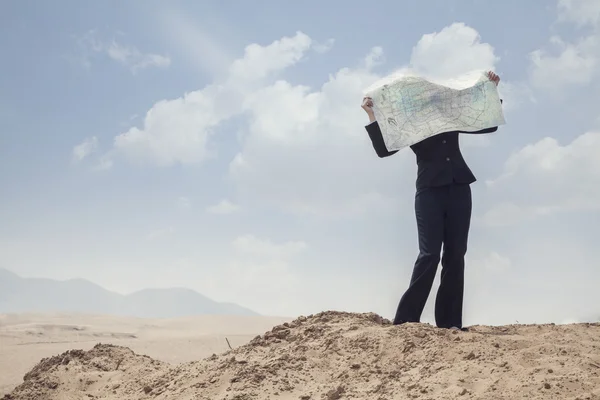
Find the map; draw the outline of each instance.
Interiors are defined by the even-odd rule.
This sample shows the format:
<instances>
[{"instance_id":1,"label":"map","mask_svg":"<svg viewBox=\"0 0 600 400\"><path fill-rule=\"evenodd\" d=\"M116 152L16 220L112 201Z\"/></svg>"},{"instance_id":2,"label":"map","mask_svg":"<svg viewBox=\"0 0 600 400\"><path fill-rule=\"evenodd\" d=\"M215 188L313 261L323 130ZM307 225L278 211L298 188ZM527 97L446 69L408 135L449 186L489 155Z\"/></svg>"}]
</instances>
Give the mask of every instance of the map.
<instances>
[{"instance_id":1,"label":"map","mask_svg":"<svg viewBox=\"0 0 600 400\"><path fill-rule=\"evenodd\" d=\"M369 90L365 95L372 98L375 116L379 124L387 149L393 151L412 145L437 134L450 131L472 132L505 124L501 103L496 85L482 72L476 81L463 88L457 88L431 82L418 76L411 76L398 78Z\"/></svg>"}]
</instances>

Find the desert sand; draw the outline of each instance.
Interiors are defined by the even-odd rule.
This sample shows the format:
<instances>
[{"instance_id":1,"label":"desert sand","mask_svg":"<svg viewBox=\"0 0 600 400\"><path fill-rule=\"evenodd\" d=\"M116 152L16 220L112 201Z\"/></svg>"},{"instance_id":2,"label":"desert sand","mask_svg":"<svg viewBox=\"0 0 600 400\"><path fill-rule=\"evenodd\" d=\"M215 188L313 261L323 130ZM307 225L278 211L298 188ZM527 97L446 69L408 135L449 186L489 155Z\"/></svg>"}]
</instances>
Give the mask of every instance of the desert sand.
<instances>
[{"instance_id":1,"label":"desert sand","mask_svg":"<svg viewBox=\"0 0 600 400\"><path fill-rule=\"evenodd\" d=\"M291 319L268 317L221 316L204 316L170 319L152 319L64 314L16 314L4 315L0 314L0 398L12 390L23 381L23 376L43 358L53 356L72 349L90 350L99 342L125 346L140 354L145 354L167 363L177 364L202 359L214 353L221 353L229 349L227 341L234 347L245 344L255 336Z\"/></svg>"},{"instance_id":2,"label":"desert sand","mask_svg":"<svg viewBox=\"0 0 600 400\"><path fill-rule=\"evenodd\" d=\"M377 315L325 312L277 325L246 343L242 332L234 341L235 349L229 350L219 342L217 354L203 358L195 356L205 351L196 348L201 342L179 332L176 324L163 329L159 321L150 325L148 338L143 340L143 329L130 338L100 336L87 338L93 342L103 342L90 348L91 342L62 345L87 349L58 353L59 348L41 348L55 356L43 360L24 376L25 381L6 396L4 400L43 399L231 399L335 400L340 399L537 399L600 399L600 324L548 325L474 326L467 332L439 329L426 324L408 324L396 326ZM12 345L2 349L2 374L24 364L31 364L34 355L27 354L28 360L21 359ZM3 341L11 331L15 340L23 340L22 330L32 329L19 324L8 325L4 320L2 329ZM140 321L125 323L114 334L127 334L140 327ZM77 335L73 329L68 333L55 332L53 339ZM101 319L87 331L100 332ZM253 320L255 330L268 320ZM4 359L8 353L13 363ZM203 331L212 334L209 326Z\"/></svg>"}]
</instances>

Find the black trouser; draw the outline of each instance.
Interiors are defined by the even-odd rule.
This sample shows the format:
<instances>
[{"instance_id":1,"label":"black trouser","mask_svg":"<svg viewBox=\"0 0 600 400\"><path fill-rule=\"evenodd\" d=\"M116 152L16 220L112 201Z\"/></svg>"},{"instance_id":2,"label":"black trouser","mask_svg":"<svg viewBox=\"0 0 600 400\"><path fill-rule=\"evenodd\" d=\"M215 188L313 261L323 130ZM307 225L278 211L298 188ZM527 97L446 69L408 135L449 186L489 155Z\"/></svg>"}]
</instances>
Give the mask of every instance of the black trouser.
<instances>
[{"instance_id":1,"label":"black trouser","mask_svg":"<svg viewBox=\"0 0 600 400\"><path fill-rule=\"evenodd\" d=\"M433 284L439 262L443 242L443 248L441 280L435 303L435 317L437 326L444 328L457 327L462 329L462 315L464 284L464 257L466 253L472 206L471 191L469 184L453 184L445 186L428 188L418 190L415 197L415 210L418 230L419 246L419 255L415 263L409 287L401 299L393 323L398 324L406 322L420 322L420 318Z\"/></svg>"}]
</instances>

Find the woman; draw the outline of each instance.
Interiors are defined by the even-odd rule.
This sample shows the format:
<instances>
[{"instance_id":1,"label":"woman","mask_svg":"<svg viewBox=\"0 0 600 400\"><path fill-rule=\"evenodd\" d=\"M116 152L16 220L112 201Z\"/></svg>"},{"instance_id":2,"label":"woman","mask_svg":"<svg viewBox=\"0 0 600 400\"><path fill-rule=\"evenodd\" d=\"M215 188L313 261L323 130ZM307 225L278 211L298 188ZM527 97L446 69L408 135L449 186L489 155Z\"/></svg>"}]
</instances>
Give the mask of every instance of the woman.
<instances>
[{"instance_id":1,"label":"woman","mask_svg":"<svg viewBox=\"0 0 600 400\"><path fill-rule=\"evenodd\" d=\"M458 133L482 134L496 131L497 127L474 132L465 132L455 131L438 134L411 146L417 160L418 170L416 185L415 206L419 243L419 254L415 263L409 287L400 300L393 323L420 322L421 315L431 290L439 262L443 243L441 282L436 296L435 311L436 325L441 328L450 328L464 330L462 323L462 316L464 285L464 257L466 253L471 216L472 204L470 184L477 180L467 165L460 151ZM362 107L369 115L370 123L366 128L377 155L381 158L393 155L398 151L387 151L381 131L374 114L372 98L364 97ZM498 85L500 77L492 72L488 72L489 79Z\"/></svg>"}]
</instances>

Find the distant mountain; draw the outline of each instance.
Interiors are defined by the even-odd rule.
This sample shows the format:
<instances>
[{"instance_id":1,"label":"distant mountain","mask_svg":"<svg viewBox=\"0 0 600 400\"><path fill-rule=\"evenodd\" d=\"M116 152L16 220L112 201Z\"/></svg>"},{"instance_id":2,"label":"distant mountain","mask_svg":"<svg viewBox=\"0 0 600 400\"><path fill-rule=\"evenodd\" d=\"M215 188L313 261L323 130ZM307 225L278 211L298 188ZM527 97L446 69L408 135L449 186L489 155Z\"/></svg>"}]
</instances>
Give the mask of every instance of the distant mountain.
<instances>
[{"instance_id":1,"label":"distant mountain","mask_svg":"<svg viewBox=\"0 0 600 400\"><path fill-rule=\"evenodd\" d=\"M157 289L146 289L127 295L123 295L109 291L89 281L78 279L63 281L39 278L23 278L5 269L0 268L0 313L41 312L75 312L97 314L123 315L152 318L168 318L186 316L211 314L216 315L259 315L253 311L236 304L216 302L192 290L183 288Z\"/></svg>"}]
</instances>

